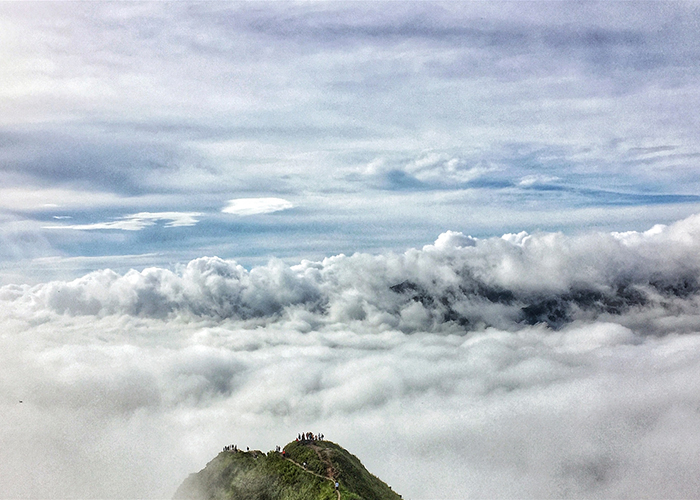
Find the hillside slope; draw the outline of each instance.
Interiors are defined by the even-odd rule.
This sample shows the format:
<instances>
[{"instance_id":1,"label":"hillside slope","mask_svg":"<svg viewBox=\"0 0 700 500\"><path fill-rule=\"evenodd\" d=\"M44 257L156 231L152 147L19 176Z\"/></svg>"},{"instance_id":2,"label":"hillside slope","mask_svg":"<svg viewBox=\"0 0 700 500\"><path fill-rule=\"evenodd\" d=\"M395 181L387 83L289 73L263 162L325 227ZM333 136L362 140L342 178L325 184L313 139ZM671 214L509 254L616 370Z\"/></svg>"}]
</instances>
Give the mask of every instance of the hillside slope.
<instances>
[{"instance_id":1,"label":"hillside slope","mask_svg":"<svg viewBox=\"0 0 700 500\"><path fill-rule=\"evenodd\" d=\"M174 500L399 500L401 496L392 491L390 487L366 470L359 459L335 443L323 440L305 439L291 442L281 451L272 451L265 453L258 451L225 450L220 453L199 472L190 475L180 486L174 496ZM339 487L335 490L336 480Z\"/></svg>"}]
</instances>

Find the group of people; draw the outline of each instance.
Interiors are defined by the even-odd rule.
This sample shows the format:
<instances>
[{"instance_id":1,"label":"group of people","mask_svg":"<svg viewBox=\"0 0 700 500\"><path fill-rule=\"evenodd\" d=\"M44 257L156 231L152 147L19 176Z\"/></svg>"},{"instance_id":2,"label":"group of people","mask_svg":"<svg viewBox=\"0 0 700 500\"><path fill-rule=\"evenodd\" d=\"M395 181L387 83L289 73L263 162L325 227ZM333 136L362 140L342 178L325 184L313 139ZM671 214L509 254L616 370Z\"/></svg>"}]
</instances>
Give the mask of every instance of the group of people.
<instances>
[{"instance_id":1,"label":"group of people","mask_svg":"<svg viewBox=\"0 0 700 500\"><path fill-rule=\"evenodd\" d=\"M319 433L320 434L315 434L311 432L306 432L304 433L299 433L296 439L297 442L320 441L324 440L324 435ZM238 446L234 444L223 446L223 452L238 452L239 450ZM284 454L282 455L286 457L286 454L278 444L275 448L275 452ZM248 446L245 450L249 451Z\"/></svg>"},{"instance_id":2,"label":"group of people","mask_svg":"<svg viewBox=\"0 0 700 500\"><path fill-rule=\"evenodd\" d=\"M240 451L236 444L232 444L223 447L223 451L231 451L236 452ZM246 447L246 451L250 451L249 447Z\"/></svg>"},{"instance_id":3,"label":"group of people","mask_svg":"<svg viewBox=\"0 0 700 500\"><path fill-rule=\"evenodd\" d=\"M317 440L321 441L325 438L323 434L314 434L311 432L305 432L307 433L302 433L298 434L296 441L317 441Z\"/></svg>"}]
</instances>

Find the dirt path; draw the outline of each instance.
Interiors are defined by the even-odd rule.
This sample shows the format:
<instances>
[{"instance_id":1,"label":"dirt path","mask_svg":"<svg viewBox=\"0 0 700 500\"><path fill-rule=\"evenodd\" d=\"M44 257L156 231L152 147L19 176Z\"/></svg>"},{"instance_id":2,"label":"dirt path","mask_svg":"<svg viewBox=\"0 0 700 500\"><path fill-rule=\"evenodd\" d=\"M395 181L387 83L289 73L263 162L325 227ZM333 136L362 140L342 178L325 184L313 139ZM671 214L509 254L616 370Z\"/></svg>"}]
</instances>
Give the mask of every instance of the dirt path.
<instances>
[{"instance_id":1,"label":"dirt path","mask_svg":"<svg viewBox=\"0 0 700 500\"><path fill-rule=\"evenodd\" d=\"M322 449L312 444L309 447L314 450L317 455L319 459L326 467L327 477L335 481L335 471L331 462L327 455L324 455Z\"/></svg>"},{"instance_id":2,"label":"dirt path","mask_svg":"<svg viewBox=\"0 0 700 500\"><path fill-rule=\"evenodd\" d=\"M330 473L329 476L324 476L317 473L306 468L302 465L288 457L283 457L304 471L325 480L330 481L335 487L335 480ZM337 500L341 500L340 490L335 490L337 496ZM315 450L323 462L327 464L327 461L322 458L318 450ZM330 470L332 471L332 467Z\"/></svg>"}]
</instances>

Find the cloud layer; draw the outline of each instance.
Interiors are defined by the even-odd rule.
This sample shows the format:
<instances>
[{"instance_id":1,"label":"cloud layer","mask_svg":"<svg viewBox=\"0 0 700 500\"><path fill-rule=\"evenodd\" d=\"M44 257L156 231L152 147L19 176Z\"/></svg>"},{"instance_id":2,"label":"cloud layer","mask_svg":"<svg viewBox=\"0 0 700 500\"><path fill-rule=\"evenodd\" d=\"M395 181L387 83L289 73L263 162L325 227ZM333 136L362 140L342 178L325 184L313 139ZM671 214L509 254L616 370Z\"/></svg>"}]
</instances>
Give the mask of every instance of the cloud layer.
<instances>
[{"instance_id":1,"label":"cloud layer","mask_svg":"<svg viewBox=\"0 0 700 500\"><path fill-rule=\"evenodd\" d=\"M268 450L293 438L300 429L315 428L360 456L368 467L408 498L690 497L698 490L697 427L700 422L700 285L700 215L666 226L656 226L646 232L566 234L508 234L500 238L476 239L454 231L442 234L434 244L402 253L340 255L290 266L278 261L247 270L234 262L211 257L196 259L180 269L151 268L120 274L105 269L75 280L0 287L0 392L2 396L4 496L15 498L168 498L186 474L199 469L222 445L232 443Z\"/></svg>"},{"instance_id":2,"label":"cloud layer","mask_svg":"<svg viewBox=\"0 0 700 500\"><path fill-rule=\"evenodd\" d=\"M608 318L621 323L663 321L681 311L692 312L698 291L700 216L694 216L669 226L656 226L647 232L595 233L572 237L558 233L508 234L500 238L476 239L451 230L439 236L435 243L403 254L335 256L317 262L306 261L291 267L279 261L247 270L235 262L212 257L197 258L177 271L151 267L121 275L109 270L96 271L73 281L8 288L17 306L76 315L99 315L124 314L140 317L170 318L179 316L260 321L268 325L296 315L306 315L318 324L357 322L370 324L375 328L396 328L404 332L480 330L490 327L516 329L529 324L544 323L556 329L575 321Z\"/></svg>"}]
</instances>

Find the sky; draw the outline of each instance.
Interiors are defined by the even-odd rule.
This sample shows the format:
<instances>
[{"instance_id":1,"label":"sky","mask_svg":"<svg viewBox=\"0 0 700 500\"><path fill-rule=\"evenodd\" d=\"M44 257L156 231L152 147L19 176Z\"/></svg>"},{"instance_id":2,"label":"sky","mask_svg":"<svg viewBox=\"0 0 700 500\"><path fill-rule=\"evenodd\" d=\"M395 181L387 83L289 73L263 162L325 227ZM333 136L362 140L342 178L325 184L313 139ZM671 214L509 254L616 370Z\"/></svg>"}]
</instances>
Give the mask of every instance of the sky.
<instances>
[{"instance_id":1,"label":"sky","mask_svg":"<svg viewBox=\"0 0 700 500\"><path fill-rule=\"evenodd\" d=\"M696 2L510 2L0 2L0 471L0 498L170 498L181 481L230 443L268 451L306 431L320 432L345 447L406 498L684 498L698 494L697 429L700 422L700 177L700 5Z\"/></svg>"},{"instance_id":2,"label":"sky","mask_svg":"<svg viewBox=\"0 0 700 500\"><path fill-rule=\"evenodd\" d=\"M643 230L699 213L698 156L698 7L696 3L628 2L464 2L460 3L262 2L43 3L23 2L0 5L2 78L0 84L0 278L3 284L75 277L104 266L122 271L154 264L172 266L204 255L235 259L250 268L276 257L290 262L358 251L402 251L429 243L447 229L483 237L522 231Z\"/></svg>"}]
</instances>

